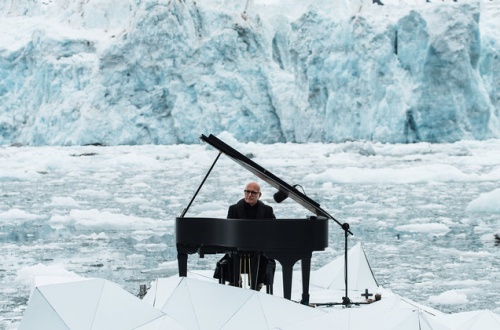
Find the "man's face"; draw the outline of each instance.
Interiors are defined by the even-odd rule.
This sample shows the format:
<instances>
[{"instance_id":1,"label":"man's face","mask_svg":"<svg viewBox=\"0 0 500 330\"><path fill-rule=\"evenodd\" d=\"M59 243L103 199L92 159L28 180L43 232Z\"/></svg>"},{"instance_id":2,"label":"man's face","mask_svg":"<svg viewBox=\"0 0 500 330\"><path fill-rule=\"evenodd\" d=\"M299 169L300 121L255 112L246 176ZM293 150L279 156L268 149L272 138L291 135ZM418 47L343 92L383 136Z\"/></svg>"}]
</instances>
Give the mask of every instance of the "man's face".
<instances>
[{"instance_id":1,"label":"man's face","mask_svg":"<svg viewBox=\"0 0 500 330\"><path fill-rule=\"evenodd\" d=\"M258 184L254 183L248 183L246 187L244 193L245 202L246 202L252 206L256 204L260 197L261 196L260 187Z\"/></svg>"}]
</instances>

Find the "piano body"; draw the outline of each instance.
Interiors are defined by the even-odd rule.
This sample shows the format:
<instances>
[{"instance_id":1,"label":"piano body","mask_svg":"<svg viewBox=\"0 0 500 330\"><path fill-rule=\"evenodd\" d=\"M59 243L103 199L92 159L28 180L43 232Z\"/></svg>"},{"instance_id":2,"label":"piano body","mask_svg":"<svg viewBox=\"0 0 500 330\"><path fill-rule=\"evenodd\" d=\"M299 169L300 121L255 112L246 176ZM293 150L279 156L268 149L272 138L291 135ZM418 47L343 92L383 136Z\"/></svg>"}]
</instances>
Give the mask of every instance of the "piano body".
<instances>
[{"instance_id":1,"label":"piano body","mask_svg":"<svg viewBox=\"0 0 500 330\"><path fill-rule=\"evenodd\" d=\"M212 135L208 137L201 135L202 140L219 150L219 154L189 205L183 212L181 216L176 218L175 228L178 257L179 276L187 276L187 262L189 254L197 253L202 257L206 254L229 253L236 257L247 254L254 255L262 254L268 258L277 260L282 265L284 298L291 299L293 265L301 259L302 283L302 304L309 304L309 283L312 252L324 250L328 245L328 224L330 219L336 220L326 212L320 208L320 205L299 191L243 155L219 139ZM289 197L315 214L301 219L233 219L184 217L187 211L222 152L227 156L275 188L284 196ZM251 285L256 285L254 280Z\"/></svg>"}]
</instances>

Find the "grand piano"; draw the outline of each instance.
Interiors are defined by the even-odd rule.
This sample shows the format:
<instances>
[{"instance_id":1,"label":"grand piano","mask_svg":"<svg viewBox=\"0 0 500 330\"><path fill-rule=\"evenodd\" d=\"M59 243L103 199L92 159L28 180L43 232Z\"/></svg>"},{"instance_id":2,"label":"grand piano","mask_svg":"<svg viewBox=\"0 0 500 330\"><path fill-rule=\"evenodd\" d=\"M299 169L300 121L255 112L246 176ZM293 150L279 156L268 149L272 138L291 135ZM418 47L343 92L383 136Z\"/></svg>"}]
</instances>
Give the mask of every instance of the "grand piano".
<instances>
[{"instance_id":1,"label":"grand piano","mask_svg":"<svg viewBox=\"0 0 500 330\"><path fill-rule=\"evenodd\" d=\"M206 136L202 134L201 139L220 151L218 155L197 191L180 216L176 218L175 228L178 257L179 276L187 276L187 265L188 255L198 253L202 258L205 254L228 253L238 257L242 255L256 255L261 254L268 258L277 260L282 266L284 298L291 299L292 279L293 267L297 261L301 260L302 282L302 304L309 304L309 286L312 251L323 251L328 245L328 226L329 220L336 220L320 207L320 205L292 186L274 175L213 135ZM277 202L289 197L310 211L312 215L306 216L302 219L234 219L185 217L186 213L221 154L225 155L279 191L274 195Z\"/></svg>"}]
</instances>

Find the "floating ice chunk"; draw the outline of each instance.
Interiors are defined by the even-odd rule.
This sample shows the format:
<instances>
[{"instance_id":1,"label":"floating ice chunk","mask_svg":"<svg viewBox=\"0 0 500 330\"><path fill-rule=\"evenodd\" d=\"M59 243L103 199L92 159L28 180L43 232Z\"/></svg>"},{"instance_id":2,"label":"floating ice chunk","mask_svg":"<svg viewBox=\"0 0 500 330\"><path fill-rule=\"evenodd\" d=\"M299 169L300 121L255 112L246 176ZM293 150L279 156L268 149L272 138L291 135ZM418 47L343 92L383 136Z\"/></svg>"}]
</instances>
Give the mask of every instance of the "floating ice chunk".
<instances>
[{"instance_id":1,"label":"floating ice chunk","mask_svg":"<svg viewBox=\"0 0 500 330\"><path fill-rule=\"evenodd\" d=\"M52 197L52 200L50 206L72 207L77 207L80 205L79 204L76 200L71 197Z\"/></svg>"},{"instance_id":2,"label":"floating ice chunk","mask_svg":"<svg viewBox=\"0 0 500 330\"><path fill-rule=\"evenodd\" d=\"M500 201L500 187L490 192L480 194L480 196L474 200L470 202L466 208L466 211L471 212L485 212L500 213L500 203L497 202Z\"/></svg>"},{"instance_id":3,"label":"floating ice chunk","mask_svg":"<svg viewBox=\"0 0 500 330\"><path fill-rule=\"evenodd\" d=\"M75 238L79 239L94 240L104 240L108 239L108 236L103 232L102 232L98 234L97 233L93 233L89 235L80 235Z\"/></svg>"},{"instance_id":4,"label":"floating ice chunk","mask_svg":"<svg viewBox=\"0 0 500 330\"><path fill-rule=\"evenodd\" d=\"M144 198L137 197L121 198L118 197L114 199L119 203L124 204L130 204L147 205L151 204L151 201Z\"/></svg>"},{"instance_id":5,"label":"floating ice chunk","mask_svg":"<svg viewBox=\"0 0 500 330\"><path fill-rule=\"evenodd\" d=\"M157 227L163 222L149 218L144 218L128 215L96 210L95 208L91 210L71 210L70 215L71 220L75 222L75 226L84 229L99 229L103 230L107 229L120 230L131 230Z\"/></svg>"},{"instance_id":6,"label":"floating ice chunk","mask_svg":"<svg viewBox=\"0 0 500 330\"><path fill-rule=\"evenodd\" d=\"M305 179L315 182L324 182L328 181L342 183L404 183L449 182L460 182L483 181L489 178L474 173L470 174L466 174L454 166L443 164L434 164L428 165L404 168L360 168L356 167L334 168L328 169L321 173L306 175Z\"/></svg>"},{"instance_id":7,"label":"floating ice chunk","mask_svg":"<svg viewBox=\"0 0 500 330\"><path fill-rule=\"evenodd\" d=\"M395 229L401 231L416 232L423 233L427 233L442 236L440 235L444 235L450 231L450 229L447 225L438 223L427 223L425 224L413 224L397 226Z\"/></svg>"},{"instance_id":8,"label":"floating ice chunk","mask_svg":"<svg viewBox=\"0 0 500 330\"><path fill-rule=\"evenodd\" d=\"M75 195L82 196L97 197L102 198L111 196L110 195L110 193L104 190L84 189L79 190L75 191Z\"/></svg>"},{"instance_id":9,"label":"floating ice chunk","mask_svg":"<svg viewBox=\"0 0 500 330\"><path fill-rule=\"evenodd\" d=\"M34 220L44 218L44 216L33 214L20 209L14 208L4 212L0 212L0 220Z\"/></svg>"},{"instance_id":10,"label":"floating ice chunk","mask_svg":"<svg viewBox=\"0 0 500 330\"><path fill-rule=\"evenodd\" d=\"M464 293L460 292L457 290L450 290L442 293L437 296L433 296L429 297L428 302L433 303L431 304L448 305L452 305L465 304L468 302L467 295Z\"/></svg>"},{"instance_id":11,"label":"floating ice chunk","mask_svg":"<svg viewBox=\"0 0 500 330\"><path fill-rule=\"evenodd\" d=\"M73 225L77 228L84 230L132 230L156 228L164 226L165 222L160 220L156 220L149 218L140 217L105 211L100 211L96 209L86 210L82 210L72 209L69 215L53 215L49 221L50 225L55 228L60 228L67 225Z\"/></svg>"},{"instance_id":12,"label":"floating ice chunk","mask_svg":"<svg viewBox=\"0 0 500 330\"><path fill-rule=\"evenodd\" d=\"M27 266L23 267L17 271L16 281L28 286L33 285L35 278L40 276L55 277L80 277L76 273L66 270L63 264L43 265L45 264L37 264L33 266Z\"/></svg>"},{"instance_id":13,"label":"floating ice chunk","mask_svg":"<svg viewBox=\"0 0 500 330\"><path fill-rule=\"evenodd\" d=\"M500 237L500 229L499 232L494 234L492 233L485 234L480 237L480 240L484 242L495 242L499 239L496 237Z\"/></svg>"}]
</instances>

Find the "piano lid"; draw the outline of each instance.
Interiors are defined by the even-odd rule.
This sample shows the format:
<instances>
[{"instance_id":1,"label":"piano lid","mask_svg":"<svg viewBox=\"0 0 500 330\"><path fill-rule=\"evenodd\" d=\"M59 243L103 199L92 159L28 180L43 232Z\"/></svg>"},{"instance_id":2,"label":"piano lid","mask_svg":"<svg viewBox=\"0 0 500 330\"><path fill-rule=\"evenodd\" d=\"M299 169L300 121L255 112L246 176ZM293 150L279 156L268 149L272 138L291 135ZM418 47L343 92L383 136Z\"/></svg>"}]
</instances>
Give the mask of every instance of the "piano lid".
<instances>
[{"instance_id":1,"label":"piano lid","mask_svg":"<svg viewBox=\"0 0 500 330\"><path fill-rule=\"evenodd\" d=\"M287 194L292 199L316 215L336 220L334 218L321 208L319 204L302 193L294 187L290 185L248 158L224 142L211 134L208 137L201 135L200 139L214 147L240 165L264 181L283 193Z\"/></svg>"}]
</instances>

